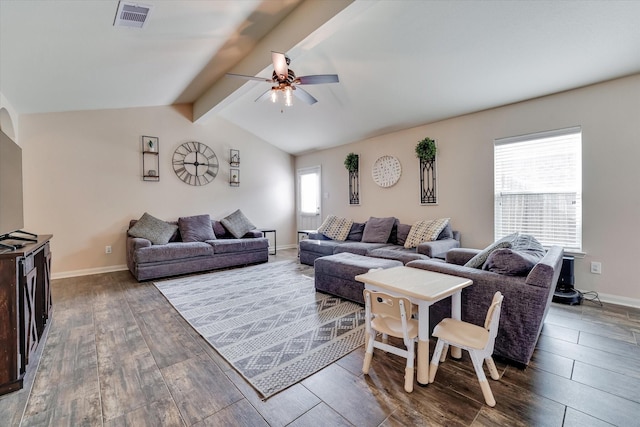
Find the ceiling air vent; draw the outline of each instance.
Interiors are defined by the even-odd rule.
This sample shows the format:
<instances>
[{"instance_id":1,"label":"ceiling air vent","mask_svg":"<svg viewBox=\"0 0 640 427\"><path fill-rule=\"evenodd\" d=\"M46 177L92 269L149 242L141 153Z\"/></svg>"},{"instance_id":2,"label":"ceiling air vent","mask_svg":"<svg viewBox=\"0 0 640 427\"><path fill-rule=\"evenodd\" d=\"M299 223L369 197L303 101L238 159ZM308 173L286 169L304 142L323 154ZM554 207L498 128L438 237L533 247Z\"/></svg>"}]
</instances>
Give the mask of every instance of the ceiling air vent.
<instances>
[{"instance_id":1,"label":"ceiling air vent","mask_svg":"<svg viewBox=\"0 0 640 427\"><path fill-rule=\"evenodd\" d=\"M143 28L148 19L152 6L135 3L129 3L120 1L118 7L113 26L119 26L137 28Z\"/></svg>"}]
</instances>

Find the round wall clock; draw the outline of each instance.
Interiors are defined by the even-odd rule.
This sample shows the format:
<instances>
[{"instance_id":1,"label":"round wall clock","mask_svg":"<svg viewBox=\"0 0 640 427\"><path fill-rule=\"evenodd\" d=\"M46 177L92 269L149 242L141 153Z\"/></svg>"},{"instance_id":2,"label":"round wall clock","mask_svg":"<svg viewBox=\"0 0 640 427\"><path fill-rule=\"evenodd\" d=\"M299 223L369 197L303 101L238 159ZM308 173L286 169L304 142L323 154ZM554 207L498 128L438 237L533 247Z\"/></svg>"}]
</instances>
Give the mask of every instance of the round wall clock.
<instances>
[{"instance_id":1,"label":"round wall clock","mask_svg":"<svg viewBox=\"0 0 640 427\"><path fill-rule=\"evenodd\" d=\"M397 183L401 175L401 166L399 161L396 157L384 155L376 160L372 168L372 176L375 183L381 187L390 187Z\"/></svg>"},{"instance_id":2,"label":"round wall clock","mask_svg":"<svg viewBox=\"0 0 640 427\"><path fill-rule=\"evenodd\" d=\"M215 179L219 169L219 164L217 156L212 149L203 143L193 141L181 144L174 152L172 161L174 170L177 176L184 182L190 185L199 186L208 184Z\"/></svg>"}]
</instances>

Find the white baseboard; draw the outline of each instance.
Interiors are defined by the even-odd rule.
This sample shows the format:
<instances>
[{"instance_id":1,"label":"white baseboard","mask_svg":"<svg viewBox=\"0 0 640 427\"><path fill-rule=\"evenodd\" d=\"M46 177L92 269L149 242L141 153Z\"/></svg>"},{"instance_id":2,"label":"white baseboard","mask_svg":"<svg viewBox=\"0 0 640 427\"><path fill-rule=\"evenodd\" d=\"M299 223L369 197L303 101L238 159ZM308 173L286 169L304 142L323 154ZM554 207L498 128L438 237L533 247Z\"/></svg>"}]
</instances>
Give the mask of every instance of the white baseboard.
<instances>
[{"instance_id":1,"label":"white baseboard","mask_svg":"<svg viewBox=\"0 0 640 427\"><path fill-rule=\"evenodd\" d=\"M277 250L286 249L297 249L297 244L290 244L288 245L280 245L276 246Z\"/></svg>"},{"instance_id":2,"label":"white baseboard","mask_svg":"<svg viewBox=\"0 0 640 427\"><path fill-rule=\"evenodd\" d=\"M603 293L598 293L598 298L603 302L636 308L640 308L640 299L626 297L609 294ZM584 293L589 292L590 291L579 290Z\"/></svg>"},{"instance_id":3,"label":"white baseboard","mask_svg":"<svg viewBox=\"0 0 640 427\"><path fill-rule=\"evenodd\" d=\"M70 271L62 272L52 273L51 278L54 279L58 279L91 275L105 273L127 270L129 268L125 265L116 265L114 266L103 267L97 268L87 269Z\"/></svg>"}]
</instances>

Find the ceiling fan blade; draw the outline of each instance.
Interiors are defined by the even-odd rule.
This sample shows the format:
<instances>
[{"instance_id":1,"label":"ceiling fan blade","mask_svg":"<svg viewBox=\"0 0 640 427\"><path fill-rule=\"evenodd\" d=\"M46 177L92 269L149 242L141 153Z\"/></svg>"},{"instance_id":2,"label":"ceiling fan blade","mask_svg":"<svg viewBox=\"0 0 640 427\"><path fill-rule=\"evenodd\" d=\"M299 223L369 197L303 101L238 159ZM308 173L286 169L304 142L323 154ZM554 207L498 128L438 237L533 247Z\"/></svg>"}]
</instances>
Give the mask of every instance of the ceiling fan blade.
<instances>
[{"instance_id":1,"label":"ceiling fan blade","mask_svg":"<svg viewBox=\"0 0 640 427\"><path fill-rule=\"evenodd\" d=\"M256 99L254 102L256 102L264 100L270 98L271 94L271 93L273 89L269 89L267 90L257 98Z\"/></svg>"},{"instance_id":2,"label":"ceiling fan blade","mask_svg":"<svg viewBox=\"0 0 640 427\"><path fill-rule=\"evenodd\" d=\"M266 82L270 83L274 82L270 79L267 79L263 77L257 77L245 75L230 73L226 73L227 76L245 79L246 80L253 80Z\"/></svg>"},{"instance_id":3,"label":"ceiling fan blade","mask_svg":"<svg viewBox=\"0 0 640 427\"><path fill-rule=\"evenodd\" d=\"M338 75L334 74L326 74L324 75L311 75L298 77L296 80L296 83L307 85L312 84L336 83L340 82L339 81Z\"/></svg>"},{"instance_id":4,"label":"ceiling fan blade","mask_svg":"<svg viewBox=\"0 0 640 427\"><path fill-rule=\"evenodd\" d=\"M294 91L293 89L293 94L298 98L310 105L312 105L317 102L317 99L313 97L313 96L306 91L299 87L296 87Z\"/></svg>"},{"instance_id":5,"label":"ceiling fan blade","mask_svg":"<svg viewBox=\"0 0 640 427\"><path fill-rule=\"evenodd\" d=\"M272 51L272 60L275 72L279 79L282 81L286 80L288 76L288 67L285 54L277 52Z\"/></svg>"}]
</instances>

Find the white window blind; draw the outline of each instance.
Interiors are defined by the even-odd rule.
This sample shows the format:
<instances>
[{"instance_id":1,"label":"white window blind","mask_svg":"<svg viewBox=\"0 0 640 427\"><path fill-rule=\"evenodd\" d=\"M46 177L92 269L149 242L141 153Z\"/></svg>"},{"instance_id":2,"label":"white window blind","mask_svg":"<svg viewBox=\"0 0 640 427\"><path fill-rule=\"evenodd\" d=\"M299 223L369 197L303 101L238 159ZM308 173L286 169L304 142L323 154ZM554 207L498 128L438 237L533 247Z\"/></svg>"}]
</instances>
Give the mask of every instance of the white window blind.
<instances>
[{"instance_id":1,"label":"white window blind","mask_svg":"<svg viewBox=\"0 0 640 427\"><path fill-rule=\"evenodd\" d=\"M582 252L582 185L581 128L575 127L566 129L495 140L494 145L494 191L495 197L494 220L495 239L498 239L516 231L534 236L545 246L557 245L562 246L568 251Z\"/></svg>"}]
</instances>

